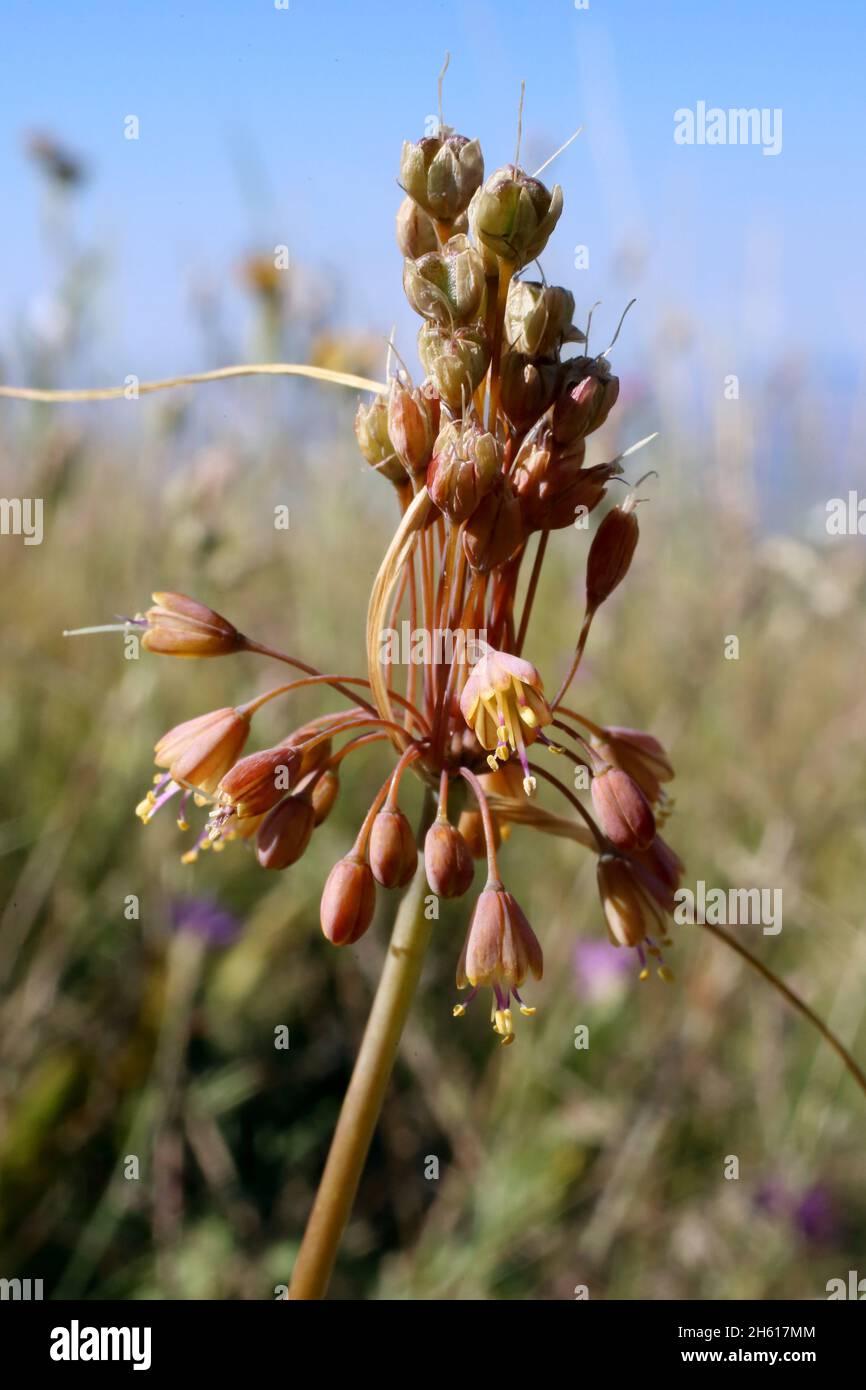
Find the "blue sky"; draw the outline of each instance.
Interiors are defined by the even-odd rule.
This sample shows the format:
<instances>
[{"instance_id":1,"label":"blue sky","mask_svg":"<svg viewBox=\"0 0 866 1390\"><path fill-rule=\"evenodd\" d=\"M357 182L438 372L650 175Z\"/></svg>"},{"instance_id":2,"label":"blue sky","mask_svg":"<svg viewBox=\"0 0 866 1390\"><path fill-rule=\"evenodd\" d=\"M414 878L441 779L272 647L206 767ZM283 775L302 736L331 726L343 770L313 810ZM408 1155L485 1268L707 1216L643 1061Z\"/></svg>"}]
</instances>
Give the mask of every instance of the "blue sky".
<instances>
[{"instance_id":1,"label":"blue sky","mask_svg":"<svg viewBox=\"0 0 866 1390\"><path fill-rule=\"evenodd\" d=\"M866 294L862 269L864 103L862 65L866 16L851 0L724 0L594 0L582 11L570 0L433 0L425 4L362 0L290 0L286 11L265 0L5 0L0 21L0 186L3 190L3 272L0 276L0 353L8 349L10 324L51 280L40 242L40 190L21 148L22 131L44 127L87 159L94 173L78 210L82 234L108 251L112 265L108 341L122 371L167 372L202 365L202 345L189 321L189 284L194 277L227 278L245 248L285 242L295 263L328 266L340 274L345 322L385 334L394 320L411 343L412 317L403 305L392 227L400 142L419 135L436 105L436 76L446 48L453 54L445 91L445 118L482 141L489 169L513 157L519 81L526 78L525 158L534 167L582 122L586 131L549 171L565 187L566 209L544 267L549 279L572 285L580 307L603 295L605 326L634 292L642 314L624 342L621 361L646 348L648 327L665 313L686 312L734 364L800 351L855 380L861 361ZM673 141L674 111L704 100L711 106L782 108L783 148L776 158L752 146L682 148ZM140 140L123 139L123 121L131 113L140 119ZM573 269L573 247L590 246L590 270Z\"/></svg>"}]
</instances>

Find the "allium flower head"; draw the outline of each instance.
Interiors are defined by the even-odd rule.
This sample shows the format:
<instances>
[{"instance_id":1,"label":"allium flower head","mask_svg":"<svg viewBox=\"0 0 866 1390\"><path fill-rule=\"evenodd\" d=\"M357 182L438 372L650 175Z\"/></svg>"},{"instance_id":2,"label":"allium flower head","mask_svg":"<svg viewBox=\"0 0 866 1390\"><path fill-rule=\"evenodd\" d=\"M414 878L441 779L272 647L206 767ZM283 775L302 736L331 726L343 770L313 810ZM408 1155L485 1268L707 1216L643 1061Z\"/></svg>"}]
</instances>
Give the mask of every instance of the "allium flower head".
<instances>
[{"instance_id":1,"label":"allium flower head","mask_svg":"<svg viewBox=\"0 0 866 1390\"><path fill-rule=\"evenodd\" d=\"M541 947L521 909L504 887L496 855L508 852L510 834L544 833L563 837L595 854L602 914L612 942L635 949L645 978L650 958L669 979L660 953L683 866L657 832L673 808L664 788L674 771L661 745L647 733L594 721L565 703L598 610L627 575L639 536L633 492L605 514L583 556L586 598L582 625L562 656L563 678L552 700L525 651L548 540L602 505L626 458L648 439L607 460L591 456L592 437L615 406L620 385L607 360L611 346L594 358L576 325L574 293L566 287L518 278L523 268L542 254L562 212L562 192L511 163L484 181L479 145L441 125L436 134L403 146L399 178L406 194L396 218L406 296L423 319L417 343L423 374L417 387L402 364L358 406L354 431L362 456L386 481L398 515L370 593L364 627L366 662L363 670L325 672L299 655L253 640L208 606L179 592L157 592L152 609L136 618L146 651L192 658L240 653L282 663L293 676L238 707L215 710L172 729L156 745L159 776L137 810L144 821L175 796L182 830L190 804L210 810L185 863L234 841L269 871L297 864L338 798L348 762L389 753L387 777L372 797L355 839L327 876L320 904L322 932L333 945L350 945L371 927L378 892L403 888L418 872L418 843L399 801L403 776L417 777L439 803L422 845L426 885L441 898L458 899L470 890L476 860L487 860L487 886L476 902L458 973L460 987L493 989L493 1024L505 1043L512 1040L511 1004L527 975L541 977ZM332 702L270 746L243 753L256 710L303 688ZM588 806L560 775L562 760L592 775ZM402 663L381 655L406 627L413 654ZM541 777L559 812L534 796ZM584 343L582 356L562 360L568 343ZM460 793L450 818L447 797L456 785Z\"/></svg>"}]
</instances>

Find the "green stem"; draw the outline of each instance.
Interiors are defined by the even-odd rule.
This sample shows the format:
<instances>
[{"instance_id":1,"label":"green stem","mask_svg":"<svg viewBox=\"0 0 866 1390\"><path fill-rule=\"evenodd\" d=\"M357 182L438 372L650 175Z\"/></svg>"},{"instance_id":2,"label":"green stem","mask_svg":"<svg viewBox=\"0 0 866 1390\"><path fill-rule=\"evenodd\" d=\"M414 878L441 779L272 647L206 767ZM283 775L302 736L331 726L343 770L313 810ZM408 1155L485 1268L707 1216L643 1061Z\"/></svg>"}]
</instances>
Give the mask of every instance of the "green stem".
<instances>
[{"instance_id":1,"label":"green stem","mask_svg":"<svg viewBox=\"0 0 866 1390\"><path fill-rule=\"evenodd\" d=\"M345 1096L327 1160L292 1275L289 1296L295 1300L317 1300L325 1297L340 1241L350 1215L375 1127L378 1121L408 1012L416 989L433 924L425 915L425 898L429 890L422 860L397 912L389 948L352 1076ZM418 832L419 847L434 816L435 798L427 790Z\"/></svg>"}]
</instances>

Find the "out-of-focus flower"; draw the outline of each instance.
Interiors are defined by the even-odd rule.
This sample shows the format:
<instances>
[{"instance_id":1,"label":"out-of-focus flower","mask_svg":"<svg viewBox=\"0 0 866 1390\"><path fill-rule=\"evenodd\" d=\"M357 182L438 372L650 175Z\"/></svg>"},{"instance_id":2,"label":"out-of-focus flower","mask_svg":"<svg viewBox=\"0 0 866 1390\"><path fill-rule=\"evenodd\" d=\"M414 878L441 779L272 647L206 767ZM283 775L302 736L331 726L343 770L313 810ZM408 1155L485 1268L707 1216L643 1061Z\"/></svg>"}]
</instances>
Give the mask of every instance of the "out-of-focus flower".
<instances>
[{"instance_id":1,"label":"out-of-focus flower","mask_svg":"<svg viewBox=\"0 0 866 1390\"><path fill-rule=\"evenodd\" d=\"M171 914L175 931L188 932L202 939L209 945L215 947L231 946L241 933L243 924L237 916L207 898L179 898L172 905Z\"/></svg>"},{"instance_id":2,"label":"out-of-focus flower","mask_svg":"<svg viewBox=\"0 0 866 1390\"><path fill-rule=\"evenodd\" d=\"M581 997L592 1003L604 1003L617 995L631 970L627 956L606 941L581 939L575 945L572 958L575 977Z\"/></svg>"}]
</instances>

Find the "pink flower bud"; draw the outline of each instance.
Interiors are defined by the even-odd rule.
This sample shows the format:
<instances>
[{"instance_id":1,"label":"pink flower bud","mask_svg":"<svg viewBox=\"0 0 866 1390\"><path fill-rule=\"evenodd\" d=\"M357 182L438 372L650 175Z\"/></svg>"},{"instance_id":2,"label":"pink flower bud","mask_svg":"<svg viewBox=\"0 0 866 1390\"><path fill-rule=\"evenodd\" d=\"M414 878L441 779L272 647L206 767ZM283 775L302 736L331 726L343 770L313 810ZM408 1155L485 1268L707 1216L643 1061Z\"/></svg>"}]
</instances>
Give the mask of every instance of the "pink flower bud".
<instances>
[{"instance_id":1,"label":"pink flower bud","mask_svg":"<svg viewBox=\"0 0 866 1390\"><path fill-rule=\"evenodd\" d=\"M297 749L287 744L255 752L238 761L219 782L218 799L223 807L231 808L239 819L266 813L281 801L297 782L301 764L301 756Z\"/></svg>"},{"instance_id":2,"label":"pink flower bud","mask_svg":"<svg viewBox=\"0 0 866 1390\"><path fill-rule=\"evenodd\" d=\"M370 835L369 850L370 864L374 878L384 888L404 887L414 875L418 861L417 845L413 831L406 817L399 809L386 807L374 817Z\"/></svg>"},{"instance_id":3,"label":"pink flower bud","mask_svg":"<svg viewBox=\"0 0 866 1390\"><path fill-rule=\"evenodd\" d=\"M466 892L472 881L474 870L473 860L465 840L460 832L445 819L437 819L427 832L424 848L424 862L427 879L431 889L437 896L447 899L460 897Z\"/></svg>"},{"instance_id":4,"label":"pink flower bud","mask_svg":"<svg viewBox=\"0 0 866 1390\"><path fill-rule=\"evenodd\" d=\"M142 637L142 644L149 652L190 658L218 656L235 652L243 646L243 638L227 620L206 606L185 595L171 592L158 592L153 594L154 605L142 616L148 627Z\"/></svg>"},{"instance_id":5,"label":"pink flower bud","mask_svg":"<svg viewBox=\"0 0 866 1390\"><path fill-rule=\"evenodd\" d=\"M593 777L591 791L593 804L605 834L615 847L626 850L647 850L655 835L655 820L649 803L635 781L620 769L612 766Z\"/></svg>"},{"instance_id":6,"label":"pink flower bud","mask_svg":"<svg viewBox=\"0 0 866 1390\"><path fill-rule=\"evenodd\" d=\"M271 870L282 870L297 862L303 855L309 843L314 826L315 816L311 802L306 796L293 796L287 798L268 813L258 829L256 851L259 862L264 868Z\"/></svg>"},{"instance_id":7,"label":"pink flower bud","mask_svg":"<svg viewBox=\"0 0 866 1390\"><path fill-rule=\"evenodd\" d=\"M375 907L375 883L370 866L363 860L351 854L337 861L332 869L325 884L320 905L320 920L324 935L335 946L354 944L366 931L371 923Z\"/></svg>"},{"instance_id":8,"label":"pink flower bud","mask_svg":"<svg viewBox=\"0 0 866 1390\"><path fill-rule=\"evenodd\" d=\"M598 608L618 586L627 573L639 538L639 527L633 503L628 498L623 505L615 507L604 517L593 539L587 561L586 584L587 605L591 612Z\"/></svg>"}]
</instances>

